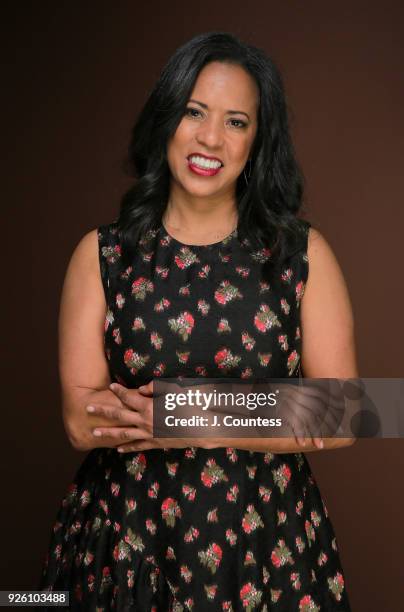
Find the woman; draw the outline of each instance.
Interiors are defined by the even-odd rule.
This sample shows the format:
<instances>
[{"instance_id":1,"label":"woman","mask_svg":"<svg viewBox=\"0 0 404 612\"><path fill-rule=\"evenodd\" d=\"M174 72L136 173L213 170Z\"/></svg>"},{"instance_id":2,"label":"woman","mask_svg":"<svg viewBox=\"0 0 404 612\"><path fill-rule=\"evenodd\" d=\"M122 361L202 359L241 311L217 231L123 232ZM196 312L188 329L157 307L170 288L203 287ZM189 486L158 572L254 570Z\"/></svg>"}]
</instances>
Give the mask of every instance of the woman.
<instances>
[{"instance_id":1,"label":"woman","mask_svg":"<svg viewBox=\"0 0 404 612\"><path fill-rule=\"evenodd\" d=\"M134 128L129 154L137 181L124 197L117 221L86 234L74 252L65 278L60 315L60 360L64 423L73 447L89 452L63 502L54 528L40 588L69 590L72 610L264 610L350 610L335 535L305 455L301 452L349 446L351 439L307 437L232 439L220 438L152 438L153 378L274 377L351 378L357 376L351 308L343 276L324 236L296 217L302 203L302 182L290 139L282 80L272 61L261 51L226 33L209 33L198 36L176 51L165 67Z\"/></svg>"}]
</instances>

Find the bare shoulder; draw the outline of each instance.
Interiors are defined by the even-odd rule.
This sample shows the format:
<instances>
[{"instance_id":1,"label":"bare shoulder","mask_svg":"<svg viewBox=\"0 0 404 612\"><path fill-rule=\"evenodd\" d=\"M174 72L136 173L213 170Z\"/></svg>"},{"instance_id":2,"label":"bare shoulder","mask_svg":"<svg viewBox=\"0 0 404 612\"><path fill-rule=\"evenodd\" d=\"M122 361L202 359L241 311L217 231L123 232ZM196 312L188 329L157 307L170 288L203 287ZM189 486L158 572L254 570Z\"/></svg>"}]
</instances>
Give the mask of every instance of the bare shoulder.
<instances>
[{"instance_id":1,"label":"bare shoulder","mask_svg":"<svg viewBox=\"0 0 404 612\"><path fill-rule=\"evenodd\" d=\"M301 304L301 318L303 337L303 348L302 363L305 376L320 377L350 377L356 375L354 339L354 325L353 312L348 288L343 273L333 249L319 230L310 227L309 231L307 252L308 260L308 276L304 293Z\"/></svg>"},{"instance_id":2,"label":"bare shoulder","mask_svg":"<svg viewBox=\"0 0 404 612\"><path fill-rule=\"evenodd\" d=\"M95 274L98 268L98 229L93 229L82 237L75 249L72 255L70 264L76 267L80 267L88 271L92 270Z\"/></svg>"},{"instance_id":3,"label":"bare shoulder","mask_svg":"<svg viewBox=\"0 0 404 612\"><path fill-rule=\"evenodd\" d=\"M316 228L310 227L308 237L308 242L307 251L309 262L318 265L324 264L324 260L331 259L336 263L337 261L334 253L329 243L320 231Z\"/></svg>"},{"instance_id":4,"label":"bare shoulder","mask_svg":"<svg viewBox=\"0 0 404 612\"><path fill-rule=\"evenodd\" d=\"M73 252L68 265L65 278L62 297L63 305L67 303L77 308L83 305L84 300L97 305L104 306L104 295L101 278L98 250L98 232L95 228L82 237Z\"/></svg>"},{"instance_id":5,"label":"bare shoulder","mask_svg":"<svg viewBox=\"0 0 404 612\"><path fill-rule=\"evenodd\" d=\"M336 256L332 248L329 243L319 230L310 227L308 238L307 252L309 273L306 288L307 291L317 285L326 283L330 289L334 286L334 290L347 291L346 285L342 271Z\"/></svg>"}]
</instances>

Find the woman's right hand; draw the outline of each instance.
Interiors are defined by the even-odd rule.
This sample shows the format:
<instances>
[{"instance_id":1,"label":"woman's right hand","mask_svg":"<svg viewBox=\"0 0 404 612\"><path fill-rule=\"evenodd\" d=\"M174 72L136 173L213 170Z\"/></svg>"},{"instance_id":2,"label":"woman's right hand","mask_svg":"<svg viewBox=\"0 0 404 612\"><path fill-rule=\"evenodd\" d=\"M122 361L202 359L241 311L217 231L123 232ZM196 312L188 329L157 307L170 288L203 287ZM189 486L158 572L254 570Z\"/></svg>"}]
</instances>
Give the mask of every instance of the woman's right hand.
<instances>
[{"instance_id":1,"label":"woman's right hand","mask_svg":"<svg viewBox=\"0 0 404 612\"><path fill-rule=\"evenodd\" d=\"M139 392L138 388L128 388L114 383L111 387L110 392L114 398L113 404L102 399L95 398L86 406L87 414L95 419L102 419L102 423L94 425L91 434L98 439L109 443L101 445L115 447L131 440L149 440L153 438L153 400Z\"/></svg>"},{"instance_id":2,"label":"woman's right hand","mask_svg":"<svg viewBox=\"0 0 404 612\"><path fill-rule=\"evenodd\" d=\"M112 390L108 389L93 392L85 397L84 405L82 410L83 414L82 434L80 444L75 447L79 450L88 450L99 447L115 448L124 441L128 441L127 432L131 431L130 439L147 439L151 436L150 431L142 421L141 415L145 410L147 398L139 392L137 388L126 390L131 397L131 404L133 408L129 408ZM104 430L114 428L113 435L107 435Z\"/></svg>"}]
</instances>

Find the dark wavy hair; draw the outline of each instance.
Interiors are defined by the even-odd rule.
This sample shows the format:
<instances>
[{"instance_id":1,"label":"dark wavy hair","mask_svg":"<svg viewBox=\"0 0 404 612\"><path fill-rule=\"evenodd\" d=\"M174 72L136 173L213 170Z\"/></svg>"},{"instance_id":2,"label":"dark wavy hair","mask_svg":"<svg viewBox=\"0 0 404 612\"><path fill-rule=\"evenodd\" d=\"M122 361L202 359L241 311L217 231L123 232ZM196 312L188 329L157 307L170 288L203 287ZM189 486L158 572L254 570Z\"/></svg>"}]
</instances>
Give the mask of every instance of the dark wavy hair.
<instances>
[{"instance_id":1,"label":"dark wavy hair","mask_svg":"<svg viewBox=\"0 0 404 612\"><path fill-rule=\"evenodd\" d=\"M271 248L270 268L281 261L294 250L302 229L297 214L302 205L303 177L297 162L289 131L287 107L281 75L272 60L260 49L242 42L234 35L224 32L208 32L196 36L175 51L164 68L137 119L132 131L126 168L135 179L134 184L123 197L117 222L122 248L122 265L129 266L137 248L142 248L146 234L159 228L169 195L170 172L167 160L167 143L174 134L183 116L197 78L202 68L210 62L217 61L241 65L254 79L258 85L260 97L257 132L251 155L251 173L247 184L242 171L237 180L236 195L238 214L238 236L254 249Z\"/></svg>"}]
</instances>

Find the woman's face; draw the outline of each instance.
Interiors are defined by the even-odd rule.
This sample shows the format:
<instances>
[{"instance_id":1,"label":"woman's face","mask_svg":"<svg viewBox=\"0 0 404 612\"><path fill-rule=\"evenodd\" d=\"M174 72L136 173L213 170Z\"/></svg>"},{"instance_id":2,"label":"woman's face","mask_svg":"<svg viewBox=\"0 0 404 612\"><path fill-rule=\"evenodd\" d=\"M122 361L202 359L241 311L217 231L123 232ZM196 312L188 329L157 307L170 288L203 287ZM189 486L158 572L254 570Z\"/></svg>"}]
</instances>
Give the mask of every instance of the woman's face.
<instances>
[{"instance_id":1,"label":"woman's face","mask_svg":"<svg viewBox=\"0 0 404 612\"><path fill-rule=\"evenodd\" d=\"M172 180L172 186L196 197L234 196L237 178L241 174L250 155L257 130L257 116L259 100L259 90L253 78L239 65L216 62L211 62L202 69L197 79L183 117L175 133L168 143L167 154Z\"/></svg>"}]
</instances>

